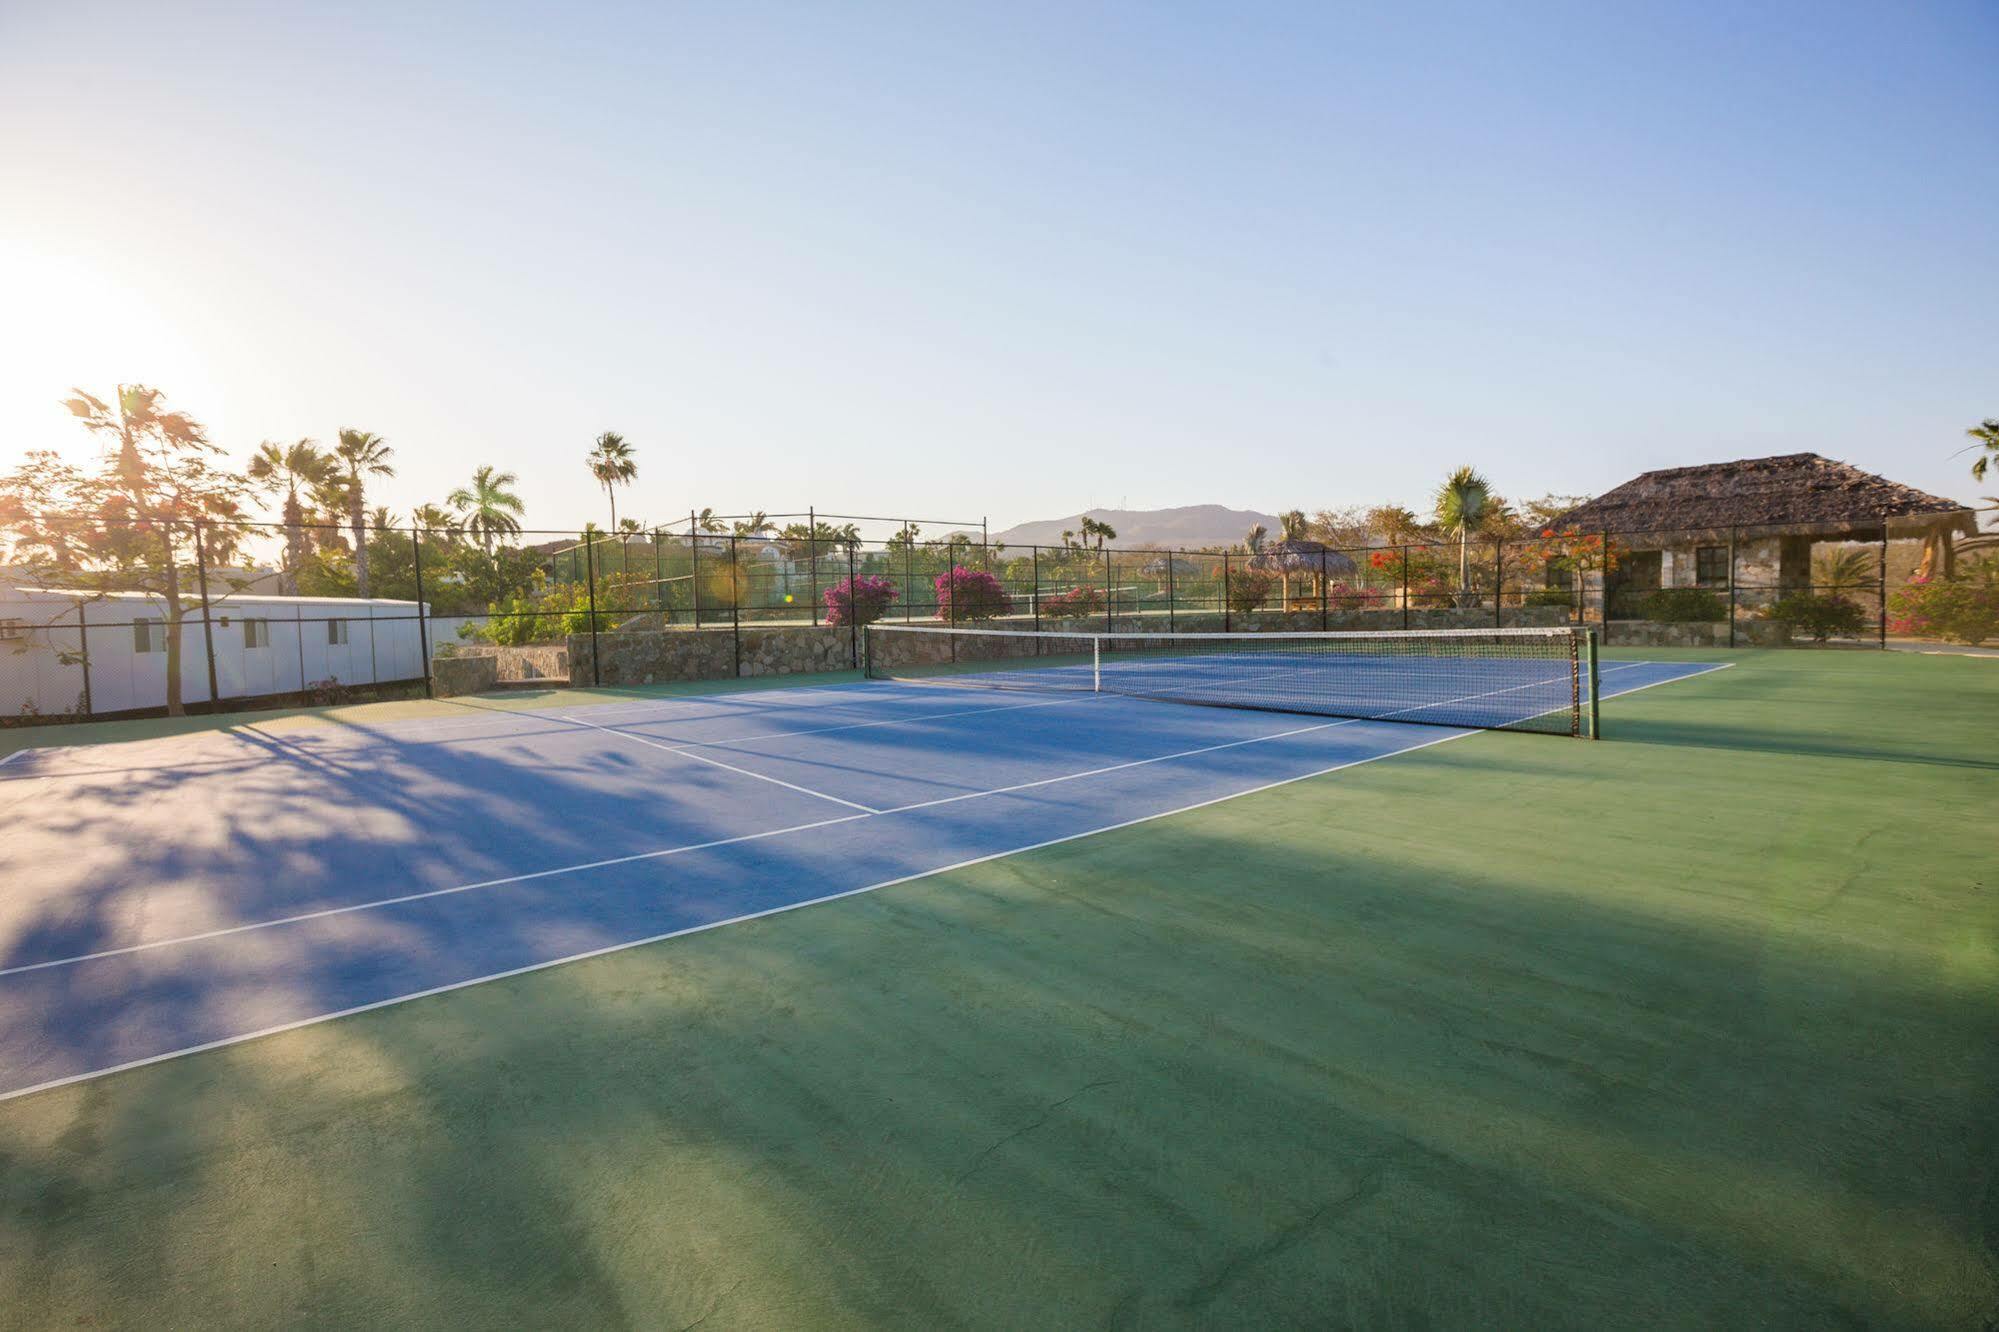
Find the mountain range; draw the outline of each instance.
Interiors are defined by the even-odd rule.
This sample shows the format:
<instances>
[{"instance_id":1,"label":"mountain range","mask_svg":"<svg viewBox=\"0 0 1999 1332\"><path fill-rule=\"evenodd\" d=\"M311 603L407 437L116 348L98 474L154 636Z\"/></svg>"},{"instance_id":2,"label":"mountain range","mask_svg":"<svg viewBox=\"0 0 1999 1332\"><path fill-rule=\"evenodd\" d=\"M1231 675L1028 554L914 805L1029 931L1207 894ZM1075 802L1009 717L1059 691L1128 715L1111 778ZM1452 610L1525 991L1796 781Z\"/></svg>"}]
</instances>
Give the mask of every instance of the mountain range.
<instances>
[{"instance_id":1,"label":"mountain range","mask_svg":"<svg viewBox=\"0 0 1999 1332\"><path fill-rule=\"evenodd\" d=\"M1149 510L1094 509L1068 517L1025 522L992 534L991 540L1011 545L1060 545L1063 530L1079 533L1085 516L1108 524L1118 534L1110 545L1126 548L1147 545L1196 549L1207 546L1240 542L1251 526L1260 524L1274 534L1279 530L1279 519L1271 514L1208 504Z\"/></svg>"}]
</instances>

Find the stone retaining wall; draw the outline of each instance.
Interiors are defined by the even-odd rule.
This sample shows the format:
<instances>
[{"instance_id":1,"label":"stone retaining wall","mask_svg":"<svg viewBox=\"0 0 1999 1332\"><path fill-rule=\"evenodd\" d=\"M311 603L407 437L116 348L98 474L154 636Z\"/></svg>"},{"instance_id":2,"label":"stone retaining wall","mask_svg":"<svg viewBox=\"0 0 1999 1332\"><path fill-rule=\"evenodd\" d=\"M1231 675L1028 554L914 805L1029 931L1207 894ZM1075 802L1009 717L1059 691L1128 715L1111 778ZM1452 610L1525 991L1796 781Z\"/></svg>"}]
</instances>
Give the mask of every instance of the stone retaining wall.
<instances>
[{"instance_id":1,"label":"stone retaining wall","mask_svg":"<svg viewBox=\"0 0 1999 1332\"><path fill-rule=\"evenodd\" d=\"M567 683L570 675L569 652L565 646L557 645L504 646L472 643L443 644L434 655L434 661L440 661L479 657L493 660L496 664L496 679L505 683Z\"/></svg>"},{"instance_id":2,"label":"stone retaining wall","mask_svg":"<svg viewBox=\"0 0 1999 1332\"><path fill-rule=\"evenodd\" d=\"M1636 620L1615 620L1605 626L1604 643L1616 646L1727 647L1731 644L1728 621L1670 623ZM1789 645L1791 638L1789 625L1775 621L1738 619L1735 628L1735 645L1739 647L1779 647Z\"/></svg>"},{"instance_id":3,"label":"stone retaining wall","mask_svg":"<svg viewBox=\"0 0 1999 1332\"><path fill-rule=\"evenodd\" d=\"M741 631L740 666L733 631L728 628L677 629L599 634L596 643L601 655L600 675L593 678L607 686L840 671L852 668L850 632L839 626L744 627ZM569 637L568 653L576 684L592 683L592 639L586 634Z\"/></svg>"},{"instance_id":4,"label":"stone retaining wall","mask_svg":"<svg viewBox=\"0 0 1999 1332\"><path fill-rule=\"evenodd\" d=\"M432 691L436 697L448 697L486 692L496 688L499 680L498 660L490 654L452 654L433 658L431 665Z\"/></svg>"}]
</instances>

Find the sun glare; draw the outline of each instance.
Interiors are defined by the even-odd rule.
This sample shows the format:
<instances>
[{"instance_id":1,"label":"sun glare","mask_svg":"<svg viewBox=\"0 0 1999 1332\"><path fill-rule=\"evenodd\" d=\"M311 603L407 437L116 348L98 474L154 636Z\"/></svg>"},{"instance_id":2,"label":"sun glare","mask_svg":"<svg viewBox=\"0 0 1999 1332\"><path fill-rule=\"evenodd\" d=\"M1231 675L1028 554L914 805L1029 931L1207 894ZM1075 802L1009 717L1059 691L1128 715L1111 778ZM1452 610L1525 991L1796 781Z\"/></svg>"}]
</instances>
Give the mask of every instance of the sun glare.
<instances>
[{"instance_id":1,"label":"sun glare","mask_svg":"<svg viewBox=\"0 0 1999 1332\"><path fill-rule=\"evenodd\" d=\"M174 403L203 418L220 404L201 400L208 387L197 350L141 287L69 255L27 247L0 236L0 294L8 316L0 322L0 470L12 470L29 451L51 447L78 461L92 455L95 447L62 406L72 387L108 398L119 382L143 382L167 389Z\"/></svg>"}]
</instances>

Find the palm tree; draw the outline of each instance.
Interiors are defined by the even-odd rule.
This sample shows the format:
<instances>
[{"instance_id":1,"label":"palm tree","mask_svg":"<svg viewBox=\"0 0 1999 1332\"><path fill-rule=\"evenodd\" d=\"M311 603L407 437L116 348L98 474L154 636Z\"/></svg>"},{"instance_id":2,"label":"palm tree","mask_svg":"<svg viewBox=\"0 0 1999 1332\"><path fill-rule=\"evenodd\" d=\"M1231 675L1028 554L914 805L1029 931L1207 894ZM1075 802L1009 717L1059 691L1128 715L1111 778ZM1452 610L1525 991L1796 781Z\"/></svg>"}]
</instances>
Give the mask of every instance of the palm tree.
<instances>
[{"instance_id":1,"label":"palm tree","mask_svg":"<svg viewBox=\"0 0 1999 1332\"><path fill-rule=\"evenodd\" d=\"M1446 532L1456 534L1460 547L1459 591L1462 597L1469 579L1469 539L1485 515L1492 496L1489 482L1471 466L1463 466L1451 473L1437 489L1432 504L1437 522Z\"/></svg>"},{"instance_id":2,"label":"palm tree","mask_svg":"<svg viewBox=\"0 0 1999 1332\"><path fill-rule=\"evenodd\" d=\"M264 440L247 466L248 478L270 493L283 495L282 518L285 529L285 564L280 583L285 595L298 595L298 574L309 548L304 529L306 511L301 499L301 489L310 498L337 478L338 463L307 437L287 446Z\"/></svg>"},{"instance_id":3,"label":"palm tree","mask_svg":"<svg viewBox=\"0 0 1999 1332\"><path fill-rule=\"evenodd\" d=\"M1251 526L1246 533L1244 544L1245 551L1252 556L1261 556L1268 536L1267 528L1262 524L1258 523Z\"/></svg>"},{"instance_id":4,"label":"palm tree","mask_svg":"<svg viewBox=\"0 0 1999 1332\"><path fill-rule=\"evenodd\" d=\"M1875 556L1867 550L1847 545L1820 556L1813 563L1813 579L1815 590L1835 592L1873 586L1877 579Z\"/></svg>"},{"instance_id":5,"label":"palm tree","mask_svg":"<svg viewBox=\"0 0 1999 1332\"><path fill-rule=\"evenodd\" d=\"M725 526L716 516L712 507L704 507L695 518L695 525L700 532L715 534L723 533L727 530Z\"/></svg>"},{"instance_id":6,"label":"palm tree","mask_svg":"<svg viewBox=\"0 0 1999 1332\"><path fill-rule=\"evenodd\" d=\"M517 535L522 530L519 518L524 512L524 503L510 488L518 484L516 473L498 472L490 465L482 465L475 470L470 488L455 489L445 501L456 510L466 529L489 554L495 539Z\"/></svg>"},{"instance_id":7,"label":"palm tree","mask_svg":"<svg viewBox=\"0 0 1999 1332\"><path fill-rule=\"evenodd\" d=\"M370 594L369 570L365 525L365 476L394 476L394 470L389 461L394 452L384 439L374 433L343 427L334 452L344 466L344 496L355 546L354 559L357 595L365 600Z\"/></svg>"},{"instance_id":8,"label":"palm tree","mask_svg":"<svg viewBox=\"0 0 1999 1332\"><path fill-rule=\"evenodd\" d=\"M754 537L763 535L768 532L772 525L764 511L754 511L747 520L740 520L734 523L734 535L741 537Z\"/></svg>"},{"instance_id":9,"label":"palm tree","mask_svg":"<svg viewBox=\"0 0 1999 1332\"><path fill-rule=\"evenodd\" d=\"M1967 429L1966 434L1975 441L1975 446L1981 450L1981 456L1974 460L1971 469L1972 476L1979 481L1985 481L1989 470L1999 466L1999 419L1987 418L1978 426Z\"/></svg>"},{"instance_id":10,"label":"palm tree","mask_svg":"<svg viewBox=\"0 0 1999 1332\"><path fill-rule=\"evenodd\" d=\"M1093 535L1096 540L1097 548L1100 554L1107 539L1116 539L1117 533L1110 525L1085 515L1082 520L1083 539L1086 544Z\"/></svg>"},{"instance_id":11,"label":"palm tree","mask_svg":"<svg viewBox=\"0 0 1999 1332\"><path fill-rule=\"evenodd\" d=\"M1309 525L1305 514L1300 509L1293 509L1278 515L1283 540L1287 542L1302 541L1308 539Z\"/></svg>"},{"instance_id":12,"label":"palm tree","mask_svg":"<svg viewBox=\"0 0 1999 1332\"><path fill-rule=\"evenodd\" d=\"M462 530L458 517L445 508L431 503L417 505L412 511L411 518L412 526L421 530L427 535L442 535L444 545L449 545L458 538Z\"/></svg>"},{"instance_id":13,"label":"palm tree","mask_svg":"<svg viewBox=\"0 0 1999 1332\"><path fill-rule=\"evenodd\" d=\"M612 528L617 526L615 486L631 482L636 475L635 451L619 433L607 431L600 434L586 460L591 473L605 489L610 502Z\"/></svg>"}]
</instances>

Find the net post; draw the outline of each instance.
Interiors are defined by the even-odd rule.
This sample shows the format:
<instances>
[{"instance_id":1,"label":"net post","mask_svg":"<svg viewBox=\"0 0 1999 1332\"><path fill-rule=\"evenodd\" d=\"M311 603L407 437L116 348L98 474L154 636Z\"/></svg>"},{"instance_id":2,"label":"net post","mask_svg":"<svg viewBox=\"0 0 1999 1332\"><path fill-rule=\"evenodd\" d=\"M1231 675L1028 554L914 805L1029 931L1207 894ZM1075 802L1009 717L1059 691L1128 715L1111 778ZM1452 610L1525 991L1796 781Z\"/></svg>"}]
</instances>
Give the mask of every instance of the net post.
<instances>
[{"instance_id":1,"label":"net post","mask_svg":"<svg viewBox=\"0 0 1999 1332\"><path fill-rule=\"evenodd\" d=\"M592 655L592 686L601 686L601 655L599 651L597 615L594 576L594 542L587 529L583 532L587 581L589 627Z\"/></svg>"},{"instance_id":2,"label":"net post","mask_svg":"<svg viewBox=\"0 0 1999 1332\"><path fill-rule=\"evenodd\" d=\"M1601 739L1600 720L1600 680L1598 664L1598 646L1594 631L1585 628L1583 632L1587 674L1587 711L1588 737L1592 740Z\"/></svg>"},{"instance_id":3,"label":"net post","mask_svg":"<svg viewBox=\"0 0 1999 1332\"><path fill-rule=\"evenodd\" d=\"M1175 572L1175 565L1177 561L1177 552L1167 551L1165 555L1167 570L1167 605L1169 617L1169 632L1177 631Z\"/></svg>"},{"instance_id":4,"label":"net post","mask_svg":"<svg viewBox=\"0 0 1999 1332\"><path fill-rule=\"evenodd\" d=\"M1501 604L1501 592L1503 580L1503 542L1494 540L1494 614L1493 625L1495 629L1503 627Z\"/></svg>"},{"instance_id":5,"label":"net post","mask_svg":"<svg viewBox=\"0 0 1999 1332\"><path fill-rule=\"evenodd\" d=\"M207 676L209 691L209 713L220 711L219 691L204 541L205 520L197 518L193 524L198 575L201 600L202 623L207 662ZM169 576L173 576L173 563L169 560ZM178 636L179 625L175 624L172 631Z\"/></svg>"},{"instance_id":6,"label":"net post","mask_svg":"<svg viewBox=\"0 0 1999 1332\"><path fill-rule=\"evenodd\" d=\"M413 522L412 530L413 561L421 658L426 699L434 696L430 650L421 564L422 554L420 525ZM302 628L300 632L302 654Z\"/></svg>"},{"instance_id":7,"label":"net post","mask_svg":"<svg viewBox=\"0 0 1999 1332\"><path fill-rule=\"evenodd\" d=\"M1102 639L1092 635L1092 693L1102 693L1101 665Z\"/></svg>"}]
</instances>

